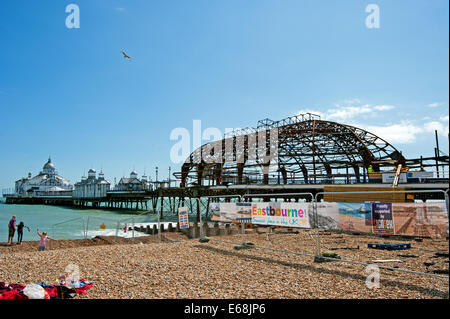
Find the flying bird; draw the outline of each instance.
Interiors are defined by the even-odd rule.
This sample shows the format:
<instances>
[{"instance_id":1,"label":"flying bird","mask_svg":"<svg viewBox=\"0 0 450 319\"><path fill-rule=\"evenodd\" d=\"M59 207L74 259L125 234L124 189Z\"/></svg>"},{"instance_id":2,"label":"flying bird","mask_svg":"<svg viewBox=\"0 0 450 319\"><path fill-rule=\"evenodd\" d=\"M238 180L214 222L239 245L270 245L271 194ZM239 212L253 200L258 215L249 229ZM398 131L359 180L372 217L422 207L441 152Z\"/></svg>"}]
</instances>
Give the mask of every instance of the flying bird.
<instances>
[{"instance_id":1,"label":"flying bird","mask_svg":"<svg viewBox=\"0 0 450 319\"><path fill-rule=\"evenodd\" d=\"M128 58L126 59L131 60L131 58L123 51L120 52L123 54L124 58Z\"/></svg>"}]
</instances>

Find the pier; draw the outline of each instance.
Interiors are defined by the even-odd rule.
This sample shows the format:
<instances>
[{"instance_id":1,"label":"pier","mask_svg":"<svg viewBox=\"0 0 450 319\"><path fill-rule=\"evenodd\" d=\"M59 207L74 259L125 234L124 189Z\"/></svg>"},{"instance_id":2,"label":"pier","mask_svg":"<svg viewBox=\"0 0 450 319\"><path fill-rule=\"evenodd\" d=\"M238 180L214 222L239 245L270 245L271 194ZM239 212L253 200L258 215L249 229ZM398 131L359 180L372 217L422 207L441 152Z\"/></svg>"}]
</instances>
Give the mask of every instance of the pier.
<instances>
[{"instance_id":1,"label":"pier","mask_svg":"<svg viewBox=\"0 0 450 319\"><path fill-rule=\"evenodd\" d=\"M161 219L168 213L176 215L180 207L187 206L190 212L197 215L195 221L200 222L200 212L207 217L209 213L209 204L214 201L222 201L240 200L240 196L249 195L253 196L243 198L244 201L251 201L255 199L261 199L267 201L311 201L311 197L323 192L327 201L327 192L367 192L374 191L387 193L369 196L371 201L410 202L417 200L445 200L444 193L431 192L431 190L441 190L445 193L449 188L449 183L444 181L429 183L413 183L403 184L395 188L385 184L357 184L341 185L319 184L287 185L239 185L215 186L170 187L144 191L108 191L105 197L85 198L75 198L71 196L33 196L9 194L3 194L6 204L56 205L63 206L76 206L82 208L131 210L138 211L147 211L160 214ZM342 194L339 198L335 194L332 200L346 202L366 202L369 194L351 195ZM395 190L404 192L393 195L388 193ZM418 194L413 191L420 191Z\"/></svg>"},{"instance_id":2,"label":"pier","mask_svg":"<svg viewBox=\"0 0 450 319\"><path fill-rule=\"evenodd\" d=\"M134 169L128 178L123 177L112 189L101 170L97 178L95 169L90 169L87 177L83 177L70 192L68 182L58 175L50 158L38 176L25 178L16 181L16 194L2 192L7 204L30 204L75 206L83 208L147 211L159 214L162 219L166 213L177 214L178 208L186 206L191 214L197 214L196 221L200 222L200 213L208 216L210 203L214 201L231 201L234 196L237 200L290 201L310 200L322 192L324 201L331 200L338 202L364 202L368 201L393 202L412 202L416 200L443 200L449 188L449 157L440 151L436 135L435 156L408 159L391 144L379 137L360 128L323 120L318 115L307 113L276 121L268 119L258 121L257 127L234 131L227 134L224 139L204 144L192 152L181 166L181 170L170 175L168 181L149 181L145 175L139 180ZM44 178L59 180L59 189L35 191L27 185L35 179ZM379 192L369 196L369 192ZM361 195L354 192L366 192ZM393 190L399 191L395 196Z\"/></svg>"}]
</instances>

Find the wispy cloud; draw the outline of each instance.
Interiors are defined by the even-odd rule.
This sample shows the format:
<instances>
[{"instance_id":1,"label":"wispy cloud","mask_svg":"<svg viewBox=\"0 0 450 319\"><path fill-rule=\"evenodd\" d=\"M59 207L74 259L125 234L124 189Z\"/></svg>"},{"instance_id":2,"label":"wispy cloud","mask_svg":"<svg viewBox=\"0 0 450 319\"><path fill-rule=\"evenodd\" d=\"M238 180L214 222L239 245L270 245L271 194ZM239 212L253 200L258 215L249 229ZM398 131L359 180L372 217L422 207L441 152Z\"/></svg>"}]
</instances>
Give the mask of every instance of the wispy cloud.
<instances>
[{"instance_id":1,"label":"wispy cloud","mask_svg":"<svg viewBox=\"0 0 450 319\"><path fill-rule=\"evenodd\" d=\"M431 103L426 106L433 108L438 107L444 104L440 102L433 102L435 103Z\"/></svg>"},{"instance_id":2,"label":"wispy cloud","mask_svg":"<svg viewBox=\"0 0 450 319\"><path fill-rule=\"evenodd\" d=\"M395 107L391 105L378 105L373 107L375 110L382 111L386 111L394 109Z\"/></svg>"},{"instance_id":3,"label":"wispy cloud","mask_svg":"<svg viewBox=\"0 0 450 319\"><path fill-rule=\"evenodd\" d=\"M449 122L449 115L445 115L447 116L442 116L438 119L441 119L439 120L445 122Z\"/></svg>"},{"instance_id":4,"label":"wispy cloud","mask_svg":"<svg viewBox=\"0 0 450 319\"><path fill-rule=\"evenodd\" d=\"M335 103L334 106L324 111L319 111L311 109L303 109L298 113L312 113L320 115L322 119L332 121L343 123L364 129L384 139L390 143L397 144L408 144L415 143L420 134L433 133L436 129L440 135L446 136L449 131L449 116L445 115L441 116L437 119L429 116L424 117L421 122L414 120L409 120L406 118L399 119L398 122L389 123L374 124L374 120L380 113L385 112L389 113L396 106L386 104L380 105L362 104L358 99L351 99L339 103ZM392 118L399 118L393 115Z\"/></svg>"},{"instance_id":5,"label":"wispy cloud","mask_svg":"<svg viewBox=\"0 0 450 319\"><path fill-rule=\"evenodd\" d=\"M363 117L368 118L376 117L381 112L392 110L396 107L392 105L377 105L373 106L369 104L362 104L359 99L349 99L341 102L335 103L334 107L329 109L324 112L310 111L310 113L315 113L322 116L322 118L333 121L349 121L354 119ZM298 113L308 112L307 110L303 110Z\"/></svg>"},{"instance_id":6,"label":"wispy cloud","mask_svg":"<svg viewBox=\"0 0 450 319\"><path fill-rule=\"evenodd\" d=\"M415 142L418 134L422 133L423 129L420 127L410 122L406 121L402 121L397 124L389 124L382 126L371 125L367 125L361 124L362 128L382 138L390 143L397 144L409 144Z\"/></svg>"}]
</instances>

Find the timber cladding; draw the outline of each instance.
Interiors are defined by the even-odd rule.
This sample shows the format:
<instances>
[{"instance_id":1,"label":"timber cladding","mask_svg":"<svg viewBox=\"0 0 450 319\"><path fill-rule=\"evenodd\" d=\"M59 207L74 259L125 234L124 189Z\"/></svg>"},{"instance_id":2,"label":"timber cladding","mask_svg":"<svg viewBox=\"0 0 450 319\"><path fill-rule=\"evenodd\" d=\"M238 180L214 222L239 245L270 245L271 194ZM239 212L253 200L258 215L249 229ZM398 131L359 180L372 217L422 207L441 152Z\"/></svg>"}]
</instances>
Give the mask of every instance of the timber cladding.
<instances>
[{"instance_id":1,"label":"timber cladding","mask_svg":"<svg viewBox=\"0 0 450 319\"><path fill-rule=\"evenodd\" d=\"M327 192L354 192L387 191L399 191L407 189L400 187L395 188L391 187L375 187L353 186L325 186L324 189L325 194L323 198L325 202L340 202L361 203L369 201L390 202L388 203L402 202L406 202L406 193L374 193L352 194L327 194Z\"/></svg>"}]
</instances>

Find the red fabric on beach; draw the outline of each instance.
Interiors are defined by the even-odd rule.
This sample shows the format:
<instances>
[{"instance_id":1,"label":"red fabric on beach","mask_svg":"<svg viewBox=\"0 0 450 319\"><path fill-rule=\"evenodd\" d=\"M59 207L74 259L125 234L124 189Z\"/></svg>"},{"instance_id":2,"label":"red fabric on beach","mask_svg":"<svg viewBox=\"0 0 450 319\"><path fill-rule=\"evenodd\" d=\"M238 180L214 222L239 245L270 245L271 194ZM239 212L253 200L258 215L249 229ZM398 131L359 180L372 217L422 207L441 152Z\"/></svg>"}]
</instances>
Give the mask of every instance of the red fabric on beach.
<instances>
[{"instance_id":1,"label":"red fabric on beach","mask_svg":"<svg viewBox=\"0 0 450 319\"><path fill-rule=\"evenodd\" d=\"M49 296L49 298L52 297L56 298L58 294L57 295L57 290L54 286L53 288L46 288L44 289L47 293Z\"/></svg>"},{"instance_id":2,"label":"red fabric on beach","mask_svg":"<svg viewBox=\"0 0 450 319\"><path fill-rule=\"evenodd\" d=\"M89 283L91 284L86 284L82 287L80 288L76 288L78 294L82 294L86 295L86 292L85 291L89 289L93 286L93 283Z\"/></svg>"},{"instance_id":3,"label":"red fabric on beach","mask_svg":"<svg viewBox=\"0 0 450 319\"><path fill-rule=\"evenodd\" d=\"M22 288L26 287L24 285L16 284L11 284L7 285L3 282L0 282L0 299L27 299L27 298L23 293L19 293L19 291L24 289Z\"/></svg>"},{"instance_id":4,"label":"red fabric on beach","mask_svg":"<svg viewBox=\"0 0 450 319\"><path fill-rule=\"evenodd\" d=\"M17 291L14 299L29 299L26 295L22 293Z\"/></svg>"},{"instance_id":5,"label":"red fabric on beach","mask_svg":"<svg viewBox=\"0 0 450 319\"><path fill-rule=\"evenodd\" d=\"M10 284L9 283L8 288L12 289L23 290L25 287L25 285L18 284L12 283L14 284Z\"/></svg>"},{"instance_id":6,"label":"red fabric on beach","mask_svg":"<svg viewBox=\"0 0 450 319\"><path fill-rule=\"evenodd\" d=\"M83 286L79 288L75 288L77 292L78 295L82 294L86 295L86 293L85 291L89 289L93 286L93 282L88 283L83 279L78 280L83 283L85 284Z\"/></svg>"},{"instance_id":7,"label":"red fabric on beach","mask_svg":"<svg viewBox=\"0 0 450 319\"><path fill-rule=\"evenodd\" d=\"M0 296L0 299L15 299L16 293L17 292L10 290L6 290L8 291L3 291Z\"/></svg>"},{"instance_id":8,"label":"red fabric on beach","mask_svg":"<svg viewBox=\"0 0 450 319\"><path fill-rule=\"evenodd\" d=\"M17 289L10 289L2 292L1 296L0 294L0 299L28 299L28 297L22 293Z\"/></svg>"}]
</instances>

